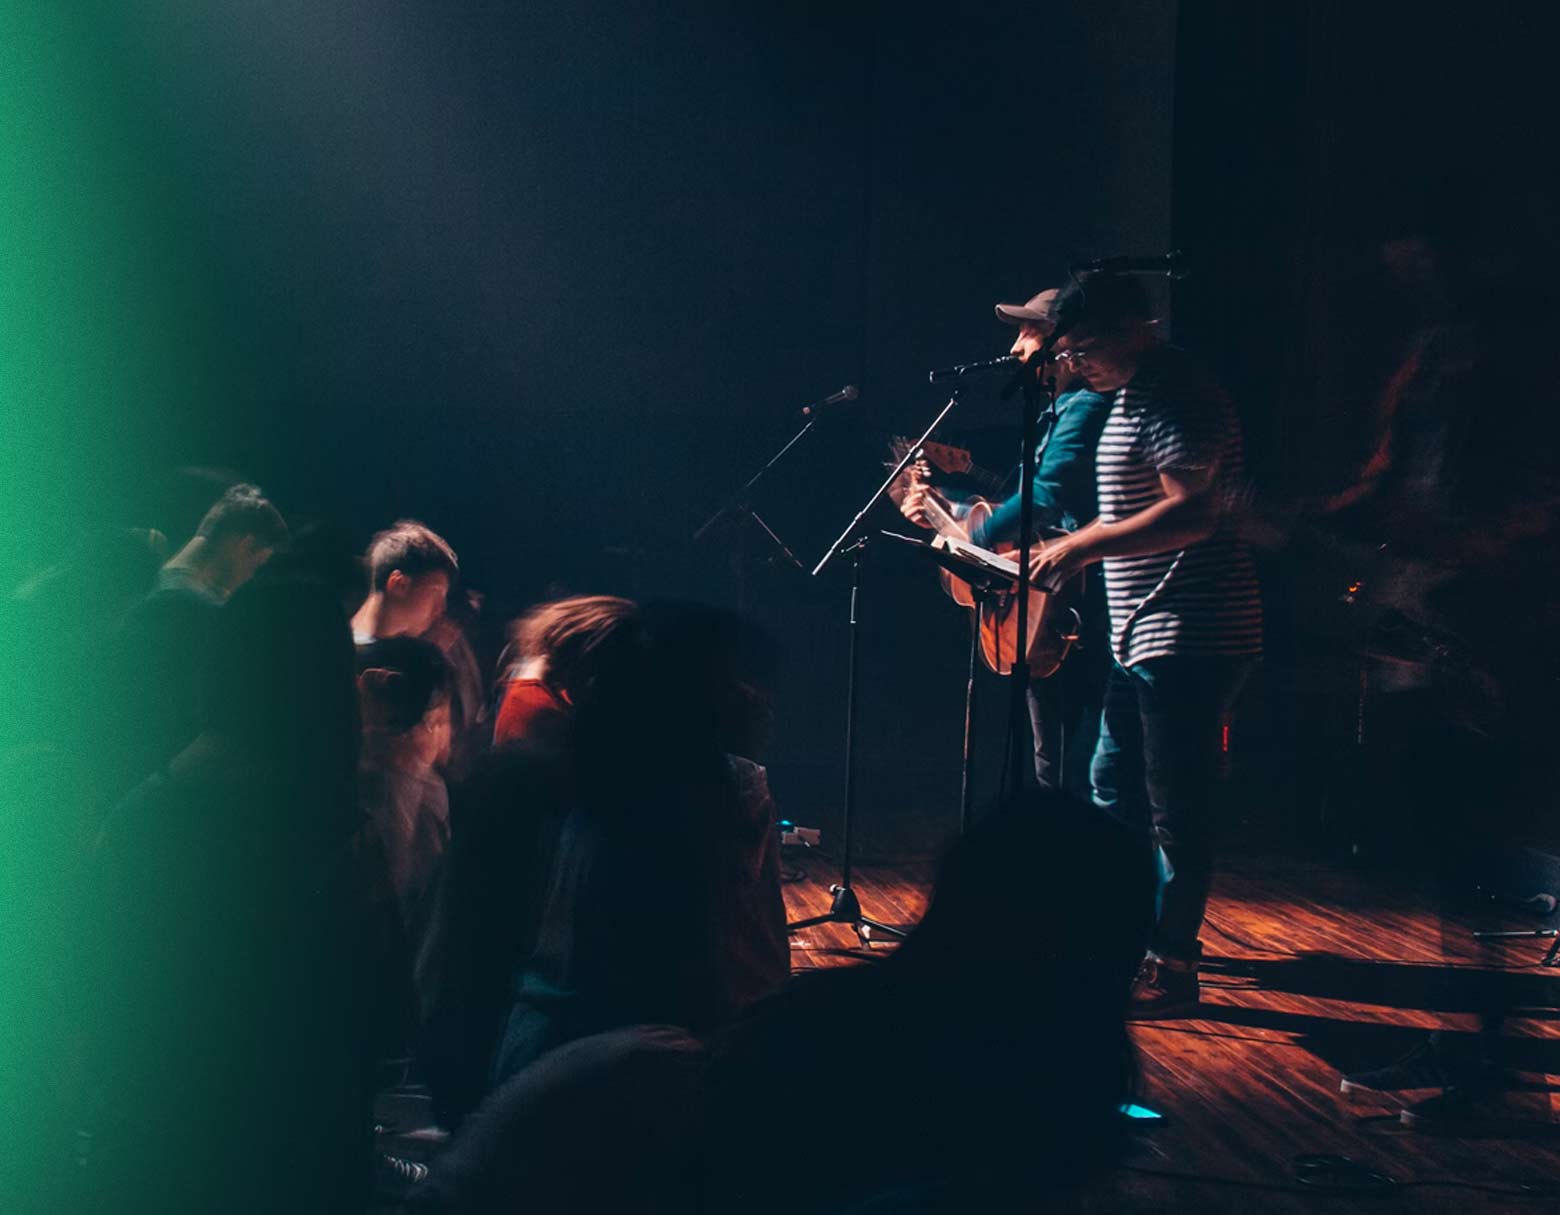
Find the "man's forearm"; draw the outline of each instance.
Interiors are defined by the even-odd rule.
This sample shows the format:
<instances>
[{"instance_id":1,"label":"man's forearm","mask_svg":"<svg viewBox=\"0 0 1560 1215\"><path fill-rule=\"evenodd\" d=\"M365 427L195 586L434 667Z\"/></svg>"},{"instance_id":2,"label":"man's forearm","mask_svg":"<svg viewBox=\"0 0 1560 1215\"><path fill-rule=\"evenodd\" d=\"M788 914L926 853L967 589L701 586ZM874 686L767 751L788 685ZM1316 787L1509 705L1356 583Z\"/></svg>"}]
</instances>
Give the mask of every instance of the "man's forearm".
<instances>
[{"instance_id":1,"label":"man's forearm","mask_svg":"<svg viewBox=\"0 0 1560 1215\"><path fill-rule=\"evenodd\" d=\"M990 547L994 544L1011 540L1017 542L1021 517L1021 496L1015 495L995 509L990 517L974 538L975 542ZM1035 500L1034 525L1037 530L1058 524L1062 517L1062 512L1047 495L1041 491L1037 479L1037 492Z\"/></svg>"},{"instance_id":2,"label":"man's forearm","mask_svg":"<svg viewBox=\"0 0 1560 1215\"><path fill-rule=\"evenodd\" d=\"M1165 498L1121 520L1107 523L1097 519L1070 537L1076 559L1087 565L1106 558L1145 556L1180 549L1208 538L1216 528L1216 520L1204 495L1186 498Z\"/></svg>"}]
</instances>

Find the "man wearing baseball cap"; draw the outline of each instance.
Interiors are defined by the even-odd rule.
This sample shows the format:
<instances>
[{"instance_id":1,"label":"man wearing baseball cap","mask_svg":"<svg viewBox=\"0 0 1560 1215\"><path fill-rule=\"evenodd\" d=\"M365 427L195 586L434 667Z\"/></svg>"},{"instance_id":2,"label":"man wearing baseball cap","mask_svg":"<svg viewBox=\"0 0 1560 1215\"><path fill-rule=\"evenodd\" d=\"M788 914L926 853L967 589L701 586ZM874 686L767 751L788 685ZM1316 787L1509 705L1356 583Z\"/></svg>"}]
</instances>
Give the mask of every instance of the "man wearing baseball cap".
<instances>
[{"instance_id":1,"label":"man wearing baseball cap","mask_svg":"<svg viewBox=\"0 0 1560 1215\"><path fill-rule=\"evenodd\" d=\"M1093 749L1105 669L1103 597L1091 585L1081 608L1085 641L1053 677L1031 683L1029 697L1037 781L1044 788L1066 787L1085 796L1088 790L1088 761ZM1037 536L1047 531L1073 530L1096 518L1094 460L1097 443L1109 411L1109 401L1076 379L1067 384L1065 367L1061 368L1064 389L1057 398L1055 423L1047 429L1043 420L1036 452L1034 482L1034 527ZM1053 327L1057 290L1048 288L1021 304L997 304L997 319L1019 329L1009 352L1027 360L1043 346ZM970 533L969 540L980 546L1016 545L1019 540L1021 493L1015 492ZM900 507L908 518L923 526L930 526L922 507L926 490L918 484L907 493Z\"/></svg>"}]
</instances>

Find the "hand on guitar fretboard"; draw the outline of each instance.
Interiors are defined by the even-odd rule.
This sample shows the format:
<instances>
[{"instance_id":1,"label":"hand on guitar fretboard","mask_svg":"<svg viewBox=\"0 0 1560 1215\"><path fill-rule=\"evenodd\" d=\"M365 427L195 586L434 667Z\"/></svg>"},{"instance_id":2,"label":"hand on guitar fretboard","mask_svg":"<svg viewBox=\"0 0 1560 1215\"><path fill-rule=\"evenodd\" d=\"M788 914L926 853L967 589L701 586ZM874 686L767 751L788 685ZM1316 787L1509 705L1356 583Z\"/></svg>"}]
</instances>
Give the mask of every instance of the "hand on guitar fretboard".
<instances>
[{"instance_id":1,"label":"hand on guitar fretboard","mask_svg":"<svg viewBox=\"0 0 1560 1215\"><path fill-rule=\"evenodd\" d=\"M918 460L908 466L902 478L903 483L898 504L903 516L919 526L935 530L936 526L929 509L935 493L929 482L929 470L924 461Z\"/></svg>"},{"instance_id":2,"label":"hand on guitar fretboard","mask_svg":"<svg viewBox=\"0 0 1560 1215\"><path fill-rule=\"evenodd\" d=\"M907 468L903 495L898 504L902 514L913 523L942 535L968 540L969 532L956 507L929 484L927 478L927 469L924 462L918 461Z\"/></svg>"}]
</instances>

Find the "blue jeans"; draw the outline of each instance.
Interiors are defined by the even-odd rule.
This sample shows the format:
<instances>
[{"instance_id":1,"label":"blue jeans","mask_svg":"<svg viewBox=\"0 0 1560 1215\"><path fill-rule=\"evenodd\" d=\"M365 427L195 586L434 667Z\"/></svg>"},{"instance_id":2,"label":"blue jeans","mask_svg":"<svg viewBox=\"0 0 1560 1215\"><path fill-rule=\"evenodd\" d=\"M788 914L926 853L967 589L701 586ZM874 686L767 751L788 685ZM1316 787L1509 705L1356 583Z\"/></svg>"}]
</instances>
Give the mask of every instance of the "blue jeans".
<instances>
[{"instance_id":1,"label":"blue jeans","mask_svg":"<svg viewBox=\"0 0 1560 1215\"><path fill-rule=\"evenodd\" d=\"M1194 964L1200 956L1199 934L1212 875L1213 798L1220 771L1221 733L1228 712L1256 660L1249 658L1171 656L1124 667L1114 664L1106 686L1099 736L1090 772L1094 803L1134 830L1141 830L1155 852L1159 873L1159 897L1150 948L1162 957Z\"/></svg>"}]
</instances>

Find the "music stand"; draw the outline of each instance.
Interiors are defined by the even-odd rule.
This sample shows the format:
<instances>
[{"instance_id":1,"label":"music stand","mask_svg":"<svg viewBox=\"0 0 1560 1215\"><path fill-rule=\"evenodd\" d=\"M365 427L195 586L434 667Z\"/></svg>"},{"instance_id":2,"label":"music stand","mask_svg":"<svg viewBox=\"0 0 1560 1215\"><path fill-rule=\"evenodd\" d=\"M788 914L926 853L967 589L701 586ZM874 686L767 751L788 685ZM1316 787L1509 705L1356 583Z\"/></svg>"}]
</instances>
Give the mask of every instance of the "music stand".
<instances>
[{"instance_id":1,"label":"music stand","mask_svg":"<svg viewBox=\"0 0 1560 1215\"><path fill-rule=\"evenodd\" d=\"M971 817L975 771L974 756L977 675L980 651L980 611L1008 586L1017 586L990 564L976 560L952 548L939 546L933 542L883 530L881 536L912 546L914 550L965 582L976 604L976 610L970 622L970 629L962 754L960 810L960 836L967 833Z\"/></svg>"}]
</instances>

